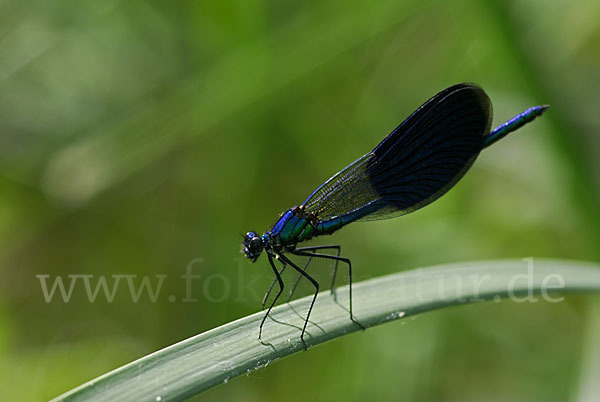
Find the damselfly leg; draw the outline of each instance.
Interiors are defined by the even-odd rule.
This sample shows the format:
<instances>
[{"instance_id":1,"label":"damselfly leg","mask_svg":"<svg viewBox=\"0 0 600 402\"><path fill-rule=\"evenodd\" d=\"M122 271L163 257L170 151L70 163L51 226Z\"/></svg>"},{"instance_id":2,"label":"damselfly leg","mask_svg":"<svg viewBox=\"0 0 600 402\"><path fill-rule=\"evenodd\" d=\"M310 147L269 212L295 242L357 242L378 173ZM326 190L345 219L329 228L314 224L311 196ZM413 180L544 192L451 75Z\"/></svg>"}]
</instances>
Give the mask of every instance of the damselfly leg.
<instances>
[{"instance_id":1,"label":"damselfly leg","mask_svg":"<svg viewBox=\"0 0 600 402\"><path fill-rule=\"evenodd\" d=\"M288 264L282 263L283 265L281 269L280 271L279 269L279 277L276 277L272 282L264 296L262 302L262 310L266 309L265 308L266 303L270 295L272 290L285 270Z\"/></svg>"},{"instance_id":2,"label":"damselfly leg","mask_svg":"<svg viewBox=\"0 0 600 402\"><path fill-rule=\"evenodd\" d=\"M301 334L301 340L304 346L305 351L308 348L304 339L304 334L305 334L308 321L317 296L319 291L319 283L307 273L299 267L283 254L280 254L279 257L281 260L294 268L300 274L309 280L315 288L315 292L310 305L303 327Z\"/></svg>"},{"instance_id":3,"label":"damselfly leg","mask_svg":"<svg viewBox=\"0 0 600 402\"><path fill-rule=\"evenodd\" d=\"M345 257L335 256L324 254L320 254L312 252L307 253L303 251L297 249L293 251L292 250L292 254L302 256L310 256L320 258L328 259L332 260L339 261L346 263L348 267L349 283L349 306L350 320L356 324L363 330L366 328L354 318L352 306L352 273L351 260Z\"/></svg>"},{"instance_id":4,"label":"damselfly leg","mask_svg":"<svg viewBox=\"0 0 600 402\"><path fill-rule=\"evenodd\" d=\"M275 275L280 288L277 294L271 303L264 317L263 318L259 327L259 334L258 339L261 340L263 326L271 310L282 293L284 288L284 284L281 278L280 273L275 264L273 258L271 254L267 254L268 259L271 266ZM284 264L289 261L284 260ZM281 270L285 269L285 264Z\"/></svg>"},{"instance_id":5,"label":"damselfly leg","mask_svg":"<svg viewBox=\"0 0 600 402\"><path fill-rule=\"evenodd\" d=\"M303 252L307 252L314 253L320 250L327 250L331 249L336 250L336 256L339 257L341 250L341 246L337 245L324 245L320 246L311 246L298 248L294 251ZM334 260L334 269L332 274L330 292L336 301L335 282L338 265L339 260ZM289 293L288 302L290 301L297 287L302 276L299 274L296 279L295 283ZM312 256L307 258L308 259L303 268L305 272L308 266L312 260Z\"/></svg>"}]
</instances>

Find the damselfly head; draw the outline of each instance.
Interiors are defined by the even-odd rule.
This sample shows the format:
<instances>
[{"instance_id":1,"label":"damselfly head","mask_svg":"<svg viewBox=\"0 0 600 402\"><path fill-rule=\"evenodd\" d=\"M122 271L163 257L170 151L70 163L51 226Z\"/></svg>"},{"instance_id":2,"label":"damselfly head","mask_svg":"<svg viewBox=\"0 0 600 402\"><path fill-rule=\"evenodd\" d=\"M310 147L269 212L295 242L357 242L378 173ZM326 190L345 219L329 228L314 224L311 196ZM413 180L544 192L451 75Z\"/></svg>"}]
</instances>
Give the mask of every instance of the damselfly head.
<instances>
[{"instance_id":1,"label":"damselfly head","mask_svg":"<svg viewBox=\"0 0 600 402\"><path fill-rule=\"evenodd\" d=\"M244 236L244 240L242 244L242 253L254 263L258 257L262 252L264 247L262 239L256 233L251 231Z\"/></svg>"}]
</instances>

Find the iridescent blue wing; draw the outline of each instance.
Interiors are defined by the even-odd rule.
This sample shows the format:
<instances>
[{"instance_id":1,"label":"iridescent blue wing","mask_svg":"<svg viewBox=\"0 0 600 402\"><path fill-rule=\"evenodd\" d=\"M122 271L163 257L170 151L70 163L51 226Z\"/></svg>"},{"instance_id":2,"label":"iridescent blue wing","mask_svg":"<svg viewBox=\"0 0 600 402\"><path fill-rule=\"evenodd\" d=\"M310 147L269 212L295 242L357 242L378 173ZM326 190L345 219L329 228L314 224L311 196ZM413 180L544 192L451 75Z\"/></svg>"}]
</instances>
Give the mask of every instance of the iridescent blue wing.
<instances>
[{"instance_id":1,"label":"iridescent blue wing","mask_svg":"<svg viewBox=\"0 0 600 402\"><path fill-rule=\"evenodd\" d=\"M419 108L384 139L374 150L363 156L333 176L313 192L304 203L306 213L312 213L322 222L341 216L350 216L349 222L357 219L368 220L385 219L409 213L429 204L449 190L468 170L483 147L485 137L490 131L492 108L488 97L482 89L472 84L457 84L437 94Z\"/></svg>"}]
</instances>

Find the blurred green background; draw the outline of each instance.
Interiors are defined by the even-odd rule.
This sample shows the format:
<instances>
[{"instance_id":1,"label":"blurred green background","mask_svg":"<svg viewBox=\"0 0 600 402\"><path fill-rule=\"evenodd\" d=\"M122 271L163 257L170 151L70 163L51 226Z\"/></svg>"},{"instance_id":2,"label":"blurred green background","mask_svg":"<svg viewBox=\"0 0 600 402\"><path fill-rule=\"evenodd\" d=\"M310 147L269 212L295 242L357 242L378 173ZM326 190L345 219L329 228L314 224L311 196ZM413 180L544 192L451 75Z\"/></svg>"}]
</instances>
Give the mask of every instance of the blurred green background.
<instances>
[{"instance_id":1,"label":"blurred green background","mask_svg":"<svg viewBox=\"0 0 600 402\"><path fill-rule=\"evenodd\" d=\"M35 401L51 398L109 370L182 339L257 311L271 277L265 258L253 265L240 259L240 234L250 229L265 231L283 210L302 201L324 179L376 145L384 136L425 100L447 86L464 80L479 83L493 100L496 126L535 103L553 105L548 114L482 153L472 170L453 190L435 204L401 219L351 225L334 237L352 260L357 280L426 265L474 259L552 257L598 261L600 257L600 168L597 162L600 124L600 3L591 1L318 1L296 2L256 0L222 1L0 1L0 374L3 400ZM198 396L196 400L293 401L319 400L490 401L551 401L582 400L598 378L598 318L598 297L570 295L564 303L487 303L449 309L378 327L301 353ZM49 275L47 283L75 274L92 275L94 285L100 276L136 275L136 287L144 276L167 275L155 303L144 294L134 303L124 281L111 304L101 294L91 303L80 281L66 303L57 294L46 304L38 275ZM187 292L181 277L192 260L198 279L191 283L196 302L182 302Z\"/></svg>"}]
</instances>

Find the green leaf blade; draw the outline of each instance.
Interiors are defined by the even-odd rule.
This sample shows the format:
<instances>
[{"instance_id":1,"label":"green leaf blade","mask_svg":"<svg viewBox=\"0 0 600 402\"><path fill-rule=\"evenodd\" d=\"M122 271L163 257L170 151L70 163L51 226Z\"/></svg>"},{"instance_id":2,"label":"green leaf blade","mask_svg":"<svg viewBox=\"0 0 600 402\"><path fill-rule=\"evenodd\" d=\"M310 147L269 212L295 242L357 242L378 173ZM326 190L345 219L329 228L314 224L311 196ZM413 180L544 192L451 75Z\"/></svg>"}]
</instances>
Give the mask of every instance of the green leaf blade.
<instances>
[{"instance_id":1,"label":"green leaf blade","mask_svg":"<svg viewBox=\"0 0 600 402\"><path fill-rule=\"evenodd\" d=\"M265 366L304 349L299 338L304 315L310 302L310 296L274 308L263 329L263 344L257 340L258 328L264 313L259 312L195 336L148 355L80 386L55 399L61 401L109 400L114 401L174 401L183 400L240 375ZM568 261L535 260L532 265L522 260L508 260L449 264L397 273L357 283L353 287L355 317L367 328L420 313L452 305L502 299L508 297L522 301L527 297L541 299L550 297L543 289L562 293L600 291L600 264ZM360 330L349 318L347 307L348 286L337 288L337 303L328 291L319 294L312 313L305 338L308 347ZM558 289L562 279L564 285Z\"/></svg>"}]
</instances>

